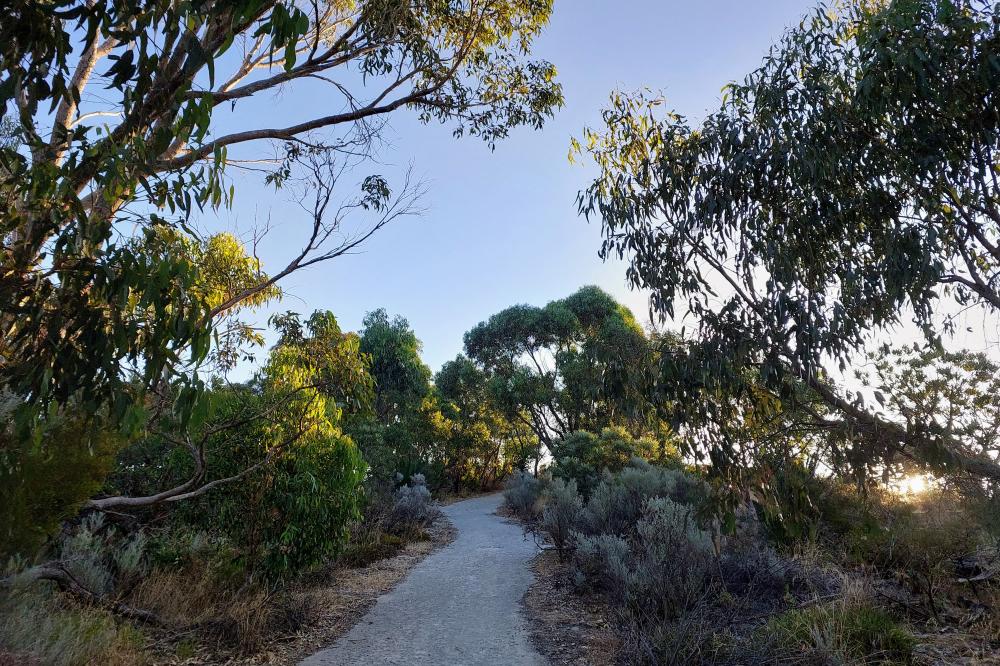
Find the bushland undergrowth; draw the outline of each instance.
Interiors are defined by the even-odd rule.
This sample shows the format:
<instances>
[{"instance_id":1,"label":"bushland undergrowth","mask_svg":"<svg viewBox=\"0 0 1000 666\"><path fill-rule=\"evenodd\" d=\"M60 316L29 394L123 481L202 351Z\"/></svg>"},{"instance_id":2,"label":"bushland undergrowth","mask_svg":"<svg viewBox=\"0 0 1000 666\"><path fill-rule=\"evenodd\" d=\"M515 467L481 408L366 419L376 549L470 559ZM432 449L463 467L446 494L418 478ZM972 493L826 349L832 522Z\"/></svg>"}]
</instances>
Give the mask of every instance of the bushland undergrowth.
<instances>
[{"instance_id":1,"label":"bushland undergrowth","mask_svg":"<svg viewBox=\"0 0 1000 666\"><path fill-rule=\"evenodd\" d=\"M576 480L550 476L514 475L505 488L506 506L548 541L564 563L560 574L578 593L601 595L615 610L624 663L661 664L873 664L945 663L979 658L994 651L1000 632L996 539L990 527L990 502L977 502L952 490L930 489L920 495L906 495L873 486L863 494L856 487L794 467L791 473L808 483L815 510L797 530L774 520L775 512L748 501L737 506L733 529L727 531L712 502L715 491L701 471L676 465L665 467L635 459L619 472L606 472L586 497L579 492Z\"/></svg>"}]
</instances>

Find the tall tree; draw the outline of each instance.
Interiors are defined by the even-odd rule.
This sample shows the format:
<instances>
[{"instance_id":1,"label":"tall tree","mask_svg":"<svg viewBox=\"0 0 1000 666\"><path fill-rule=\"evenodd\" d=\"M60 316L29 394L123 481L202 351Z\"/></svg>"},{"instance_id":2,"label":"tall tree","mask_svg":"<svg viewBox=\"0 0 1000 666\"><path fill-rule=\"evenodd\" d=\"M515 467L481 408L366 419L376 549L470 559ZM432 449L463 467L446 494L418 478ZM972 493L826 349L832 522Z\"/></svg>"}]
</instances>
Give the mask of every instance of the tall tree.
<instances>
[{"instance_id":1,"label":"tall tree","mask_svg":"<svg viewBox=\"0 0 1000 666\"><path fill-rule=\"evenodd\" d=\"M361 333L361 351L370 356L371 372L375 382L375 413L378 420L387 425L399 419L408 411L417 408L430 391L431 371L420 358L422 345L406 319L400 316L390 319L385 309L380 308L365 315Z\"/></svg>"},{"instance_id":2,"label":"tall tree","mask_svg":"<svg viewBox=\"0 0 1000 666\"><path fill-rule=\"evenodd\" d=\"M659 112L660 100L615 94L604 116L604 131L585 130L586 149L596 160L602 173L579 198L582 213L601 217L605 238L601 256L629 256L631 283L652 290L654 307L665 319L685 307L699 322L697 363L670 369L665 388L681 406L720 389L747 393L749 380L783 398L794 398L791 383L803 382L832 411L815 417L815 427L852 433L873 454L901 455L972 474L1000 478L1000 465L946 431L916 428L833 386L823 362L848 366L875 334L890 331L911 313L933 343L948 326L933 317L943 297L995 311L1000 304L1000 195L996 167L1000 142L1000 8L978 0L893 0L882 3L842 3L817 10L770 51L762 66L742 82L728 85L722 108L696 127L677 114ZM716 436L708 443L717 450L732 443Z\"/></svg>"},{"instance_id":3,"label":"tall tree","mask_svg":"<svg viewBox=\"0 0 1000 666\"><path fill-rule=\"evenodd\" d=\"M219 322L294 271L345 254L394 218L412 212L416 190L404 183L393 190L382 175L363 172L387 115L409 108L423 121L451 122L456 135L471 134L493 145L517 125L539 127L563 100L552 64L527 59L534 38L550 18L552 0L473 0L469 2L334 0L307 3L290 0L139 0L23 2L8 3L0 32L0 107L17 140L0 144L0 323L3 327L0 382L36 407L77 398L85 409L134 420L144 392L167 377L186 381L176 407L190 411L197 395L196 375L188 370L206 360ZM189 219L201 211L227 205L235 194L225 168L258 163L263 158L281 163L267 179L277 187L300 178L315 195L302 201L311 219L301 250L271 276L260 273L218 303L198 295L201 267L183 253L167 252L154 240L164 227L186 239L198 239ZM218 120L248 100L308 81L326 84L306 120L222 131Z\"/></svg>"},{"instance_id":4,"label":"tall tree","mask_svg":"<svg viewBox=\"0 0 1000 666\"><path fill-rule=\"evenodd\" d=\"M524 470L532 459L537 464L541 456L538 437L523 419L512 419L498 407L489 386L490 376L465 356L460 355L445 364L435 376L434 385L441 412L452 424L445 447L448 474L456 491L464 484L490 489L515 470Z\"/></svg>"},{"instance_id":5,"label":"tall tree","mask_svg":"<svg viewBox=\"0 0 1000 666\"><path fill-rule=\"evenodd\" d=\"M166 488L157 488L145 495L118 494L87 501L88 508L119 511L180 502L202 496L217 487L247 479L272 463L296 456L318 442L325 446L345 450L344 458L351 463L344 477L361 479L363 463L352 440L342 434L345 415L370 413L373 389L367 358L361 353L358 335L351 333L342 333L332 312L316 311L303 325L298 316L291 313L274 318L281 335L278 343L270 352L266 364L253 383L248 399L239 398L240 391L212 390L207 397L211 408L204 421L193 428L180 427L169 410L163 410L163 416L150 422L149 431L153 438L188 459L187 475ZM219 449L218 441L230 436L237 440L253 429L257 438L245 465L234 466L230 459L220 463L212 460L213 449ZM142 476L142 464L132 464L127 475ZM228 474L220 478L212 476L211 471L225 468ZM162 462L155 459L144 463L155 467ZM233 402L243 405L240 410L232 407ZM325 479L332 484L338 479Z\"/></svg>"},{"instance_id":6,"label":"tall tree","mask_svg":"<svg viewBox=\"0 0 1000 666\"><path fill-rule=\"evenodd\" d=\"M653 355L644 332L630 311L597 287L589 286L564 299L554 301L543 307L517 305L499 312L466 333L465 346L468 355L490 373L492 389L496 401L510 418L524 421L546 445L576 430L598 431L611 425L624 425L643 432L653 415L648 401Z\"/></svg>"}]
</instances>

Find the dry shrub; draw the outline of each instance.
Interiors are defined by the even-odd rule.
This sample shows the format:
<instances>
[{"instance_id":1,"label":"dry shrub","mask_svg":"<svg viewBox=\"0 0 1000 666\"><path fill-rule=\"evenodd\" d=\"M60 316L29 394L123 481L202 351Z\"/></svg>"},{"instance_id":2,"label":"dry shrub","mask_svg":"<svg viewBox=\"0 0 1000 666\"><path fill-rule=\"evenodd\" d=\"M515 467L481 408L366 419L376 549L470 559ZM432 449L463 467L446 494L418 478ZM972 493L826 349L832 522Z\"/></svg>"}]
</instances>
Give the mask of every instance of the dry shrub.
<instances>
[{"instance_id":1,"label":"dry shrub","mask_svg":"<svg viewBox=\"0 0 1000 666\"><path fill-rule=\"evenodd\" d=\"M271 587L250 583L238 586L222 579L205 562L196 562L179 569L156 569L137 586L131 599L135 605L150 609L162 618L168 626L180 629L194 629L199 635L227 648L245 654L253 653L274 636L291 634L307 622L312 612L305 599L283 587Z\"/></svg>"},{"instance_id":2,"label":"dry shrub","mask_svg":"<svg viewBox=\"0 0 1000 666\"><path fill-rule=\"evenodd\" d=\"M995 548L986 548L982 529L963 498L947 491L931 491L914 498L885 496L870 504L870 518L847 532L841 541L844 557L848 563L874 567L880 574L903 584L915 597L915 602L923 606L923 611L939 622L944 621L943 607L952 599L966 594L969 590L962 586L955 588L955 581L961 577L971 577L979 573L979 562L996 558ZM978 557L984 549L990 551L986 557Z\"/></svg>"},{"instance_id":3,"label":"dry shrub","mask_svg":"<svg viewBox=\"0 0 1000 666\"><path fill-rule=\"evenodd\" d=\"M96 664L111 666L143 664L148 660L142 648L147 641L141 632L130 624L118 621L108 613L95 608L79 606L47 586L26 582L0 594L0 664L6 658L13 664L24 665L35 663L56 666L77 666Z\"/></svg>"}]
</instances>

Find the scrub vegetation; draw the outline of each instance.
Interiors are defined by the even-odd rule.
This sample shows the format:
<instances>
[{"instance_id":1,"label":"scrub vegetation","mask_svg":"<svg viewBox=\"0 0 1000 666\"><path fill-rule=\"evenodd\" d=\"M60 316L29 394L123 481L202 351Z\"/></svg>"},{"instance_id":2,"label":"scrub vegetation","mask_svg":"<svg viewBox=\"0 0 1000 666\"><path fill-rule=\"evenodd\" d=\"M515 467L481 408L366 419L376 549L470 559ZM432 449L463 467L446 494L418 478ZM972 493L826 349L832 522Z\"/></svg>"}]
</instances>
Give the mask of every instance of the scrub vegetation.
<instances>
[{"instance_id":1,"label":"scrub vegetation","mask_svg":"<svg viewBox=\"0 0 1000 666\"><path fill-rule=\"evenodd\" d=\"M603 230L600 256L625 260L629 285L651 293L648 324L598 286L589 285L546 304L513 304L468 329L458 355L435 372L423 361L420 337L405 317L373 305L357 331L344 330L333 311L299 313L278 308L288 276L316 274L398 221L423 213L426 186L406 173L385 173L386 122L407 113L493 147L516 129L540 130L564 103L555 67L531 53L553 10L553 1L251 0L10 2L0 39L0 664L133 664L254 658L318 621L303 591L427 541L441 515L434 497L503 491L507 509L544 543L544 583L608 608L620 662L632 664L971 664L1000 650L999 366L991 353L948 348L962 313L973 309L991 327L1000 302L1000 9L983 0L837 0L796 22L745 79L727 85L720 108L695 122L648 93L614 92L596 127L584 128L570 155L594 167L576 205ZM257 259L270 230L204 231L255 185L294 200L306 224L281 223L281 234L302 233L299 250L274 267ZM306 84L322 98L299 123L253 125L245 105ZM887 345L909 321L919 333L913 345Z\"/></svg>"}]
</instances>

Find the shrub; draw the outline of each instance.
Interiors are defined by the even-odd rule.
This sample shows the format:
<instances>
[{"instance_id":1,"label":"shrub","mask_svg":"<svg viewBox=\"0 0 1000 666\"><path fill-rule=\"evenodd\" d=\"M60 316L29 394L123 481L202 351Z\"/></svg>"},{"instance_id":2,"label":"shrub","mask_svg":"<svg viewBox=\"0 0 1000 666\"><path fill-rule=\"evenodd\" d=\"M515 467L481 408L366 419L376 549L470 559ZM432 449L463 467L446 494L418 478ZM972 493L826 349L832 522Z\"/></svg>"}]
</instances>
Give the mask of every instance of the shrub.
<instances>
[{"instance_id":1,"label":"shrub","mask_svg":"<svg viewBox=\"0 0 1000 666\"><path fill-rule=\"evenodd\" d=\"M36 425L37 440L14 432L11 412L19 403L13 399L0 397L0 493L0 562L16 553L29 558L35 555L46 539L56 533L61 522L74 516L82 503L98 492L114 467L116 454L123 445L123 439L116 433L100 429L81 416L70 414L59 415Z\"/></svg>"},{"instance_id":2,"label":"shrub","mask_svg":"<svg viewBox=\"0 0 1000 666\"><path fill-rule=\"evenodd\" d=\"M666 497L685 504L695 502L700 503L707 494L704 483L683 471L653 466L640 459L634 459L617 476L606 472L601 483L595 487L580 518L580 530L587 534L614 534L625 535L634 529L648 499Z\"/></svg>"},{"instance_id":3,"label":"shrub","mask_svg":"<svg viewBox=\"0 0 1000 666\"><path fill-rule=\"evenodd\" d=\"M395 556L407 543L403 538L396 535L378 531L362 533L352 537L338 558L338 562L350 567L361 568L378 561Z\"/></svg>"},{"instance_id":4,"label":"shrub","mask_svg":"<svg viewBox=\"0 0 1000 666\"><path fill-rule=\"evenodd\" d=\"M709 533L699 528L690 508L666 498L650 498L645 503L641 518L636 522L634 538L627 540L620 536L605 534L576 536L574 557L577 583L589 582L608 591L637 618L647 621L676 618L698 600L704 592L712 562L713 548Z\"/></svg>"},{"instance_id":5,"label":"shrub","mask_svg":"<svg viewBox=\"0 0 1000 666\"><path fill-rule=\"evenodd\" d=\"M939 612L937 600L954 577L956 562L975 555L981 539L981 529L961 498L948 492L927 492L917 499L884 498L871 508L872 518L855 526L843 538L845 554L848 562L873 566L892 574L904 582L925 602L931 614L937 616Z\"/></svg>"},{"instance_id":6,"label":"shrub","mask_svg":"<svg viewBox=\"0 0 1000 666\"><path fill-rule=\"evenodd\" d=\"M369 468L371 477L378 479L391 479L395 473L400 473L407 479L415 474L423 474L429 488L439 489L447 483L447 471L443 459L426 442L437 442L440 424L434 420L435 415L425 409L409 410L401 420L386 425L374 422L369 419L355 417L348 420L345 430L357 443Z\"/></svg>"},{"instance_id":7,"label":"shrub","mask_svg":"<svg viewBox=\"0 0 1000 666\"><path fill-rule=\"evenodd\" d=\"M550 537L557 550L560 560L565 560L567 549L580 512L583 506L582 500L578 492L575 480L554 479L550 487L548 500L542 514L541 527Z\"/></svg>"},{"instance_id":8,"label":"shrub","mask_svg":"<svg viewBox=\"0 0 1000 666\"><path fill-rule=\"evenodd\" d=\"M64 562L68 572L87 589L99 595L103 595L114 592L116 588L129 587L143 574L147 544L145 537L141 532L129 538L119 533L117 529L106 524L104 514L94 513L85 517L76 529L69 531L58 543L59 558Z\"/></svg>"},{"instance_id":9,"label":"shrub","mask_svg":"<svg viewBox=\"0 0 1000 666\"><path fill-rule=\"evenodd\" d=\"M581 531L586 534L596 535L605 534L624 535L633 530L640 515L646 496L630 492L625 486L608 477L593 490L579 519Z\"/></svg>"},{"instance_id":10,"label":"shrub","mask_svg":"<svg viewBox=\"0 0 1000 666\"><path fill-rule=\"evenodd\" d=\"M364 486L365 501L361 519L352 524L349 541L338 558L339 562L348 566L360 567L394 555L404 547L409 540L427 538L422 528L432 523L439 517L440 511L431 501L431 495L422 476L414 473L409 485L403 485L393 491L391 482L369 477Z\"/></svg>"},{"instance_id":11,"label":"shrub","mask_svg":"<svg viewBox=\"0 0 1000 666\"><path fill-rule=\"evenodd\" d=\"M148 661L141 648L147 641L140 631L125 623L117 624L111 615L101 610L64 604L59 596L49 588L32 583L15 583L13 588L0 594L0 657L8 650L17 660L10 663L36 663L57 666L82 666L92 664L104 664L111 666L143 664Z\"/></svg>"},{"instance_id":12,"label":"shrub","mask_svg":"<svg viewBox=\"0 0 1000 666\"><path fill-rule=\"evenodd\" d=\"M602 431L599 436L585 431L574 432L553 444L552 453L555 462L552 468L552 477L576 481L578 489L584 497L589 497L592 490L596 487L605 471L619 472L634 458L648 457L653 455L652 444L646 440L638 440L632 437L622 428L607 428Z\"/></svg>"},{"instance_id":13,"label":"shrub","mask_svg":"<svg viewBox=\"0 0 1000 666\"><path fill-rule=\"evenodd\" d=\"M365 464L352 440L333 426L307 433L289 446L270 464L236 482L220 485L204 496L178 506L174 517L176 527L218 535L233 548L246 572L273 580L290 577L319 563L326 557L335 555L346 542L350 523L360 516L360 488L365 472ZM209 438L208 473L212 479L232 476L260 461L274 442L276 432L262 419L253 419L238 428L223 431ZM259 413L267 408L268 397L240 387L214 392L216 418L221 422ZM188 457L182 456L173 460L174 480L188 478Z\"/></svg>"},{"instance_id":14,"label":"shrub","mask_svg":"<svg viewBox=\"0 0 1000 666\"><path fill-rule=\"evenodd\" d=\"M520 518L524 520L531 520L537 515L543 488L541 481L532 475L522 471L517 471L506 480L503 494L506 505Z\"/></svg>"},{"instance_id":15,"label":"shrub","mask_svg":"<svg viewBox=\"0 0 1000 666\"><path fill-rule=\"evenodd\" d=\"M628 580L629 576L628 563L632 555L628 542L620 536L608 534L586 535L574 532L573 543L574 582L578 588L591 587L609 592L619 604L627 602Z\"/></svg>"},{"instance_id":16,"label":"shrub","mask_svg":"<svg viewBox=\"0 0 1000 666\"><path fill-rule=\"evenodd\" d=\"M887 500L886 490L873 486L860 493L857 486L831 477L820 477L797 461L780 460L772 464L773 472L764 502L757 505L759 516L770 537L780 545L792 547L815 541L819 538L838 538L851 531L876 527L877 522L871 508Z\"/></svg>"},{"instance_id":17,"label":"shrub","mask_svg":"<svg viewBox=\"0 0 1000 666\"><path fill-rule=\"evenodd\" d=\"M814 605L787 611L770 619L764 629L764 640L776 644L778 649L795 656L798 662L855 663L908 663L915 643L913 635L887 612L873 603L868 593L862 587L853 587L842 598L830 603Z\"/></svg>"},{"instance_id":18,"label":"shrub","mask_svg":"<svg viewBox=\"0 0 1000 666\"><path fill-rule=\"evenodd\" d=\"M410 483L399 487L394 494L394 503L390 518L390 530L398 534L404 533L431 524L440 514L439 509L432 503L430 491L422 474L413 474L410 479Z\"/></svg>"},{"instance_id":19,"label":"shrub","mask_svg":"<svg viewBox=\"0 0 1000 666\"><path fill-rule=\"evenodd\" d=\"M807 560L793 560L780 555L771 545L756 538L728 539L724 548L718 559L717 572L721 586L728 595L747 599L751 604L766 611L782 603L789 594L826 596L838 592L842 583L842 577L834 572L811 563Z\"/></svg>"},{"instance_id":20,"label":"shrub","mask_svg":"<svg viewBox=\"0 0 1000 666\"><path fill-rule=\"evenodd\" d=\"M916 500L884 500L873 507L873 519L850 529L845 536L847 555L856 562L865 562L888 568L903 570L916 568L922 571L933 569L951 560L974 552L978 544L979 528L973 517L965 510L962 499L945 492L930 492Z\"/></svg>"},{"instance_id":21,"label":"shrub","mask_svg":"<svg viewBox=\"0 0 1000 666\"><path fill-rule=\"evenodd\" d=\"M629 589L630 602L640 613L655 608L660 617L675 617L692 606L704 591L713 554L713 547L710 533L699 528L691 509L666 498L654 498L647 501L642 518L637 524L636 559Z\"/></svg>"}]
</instances>

